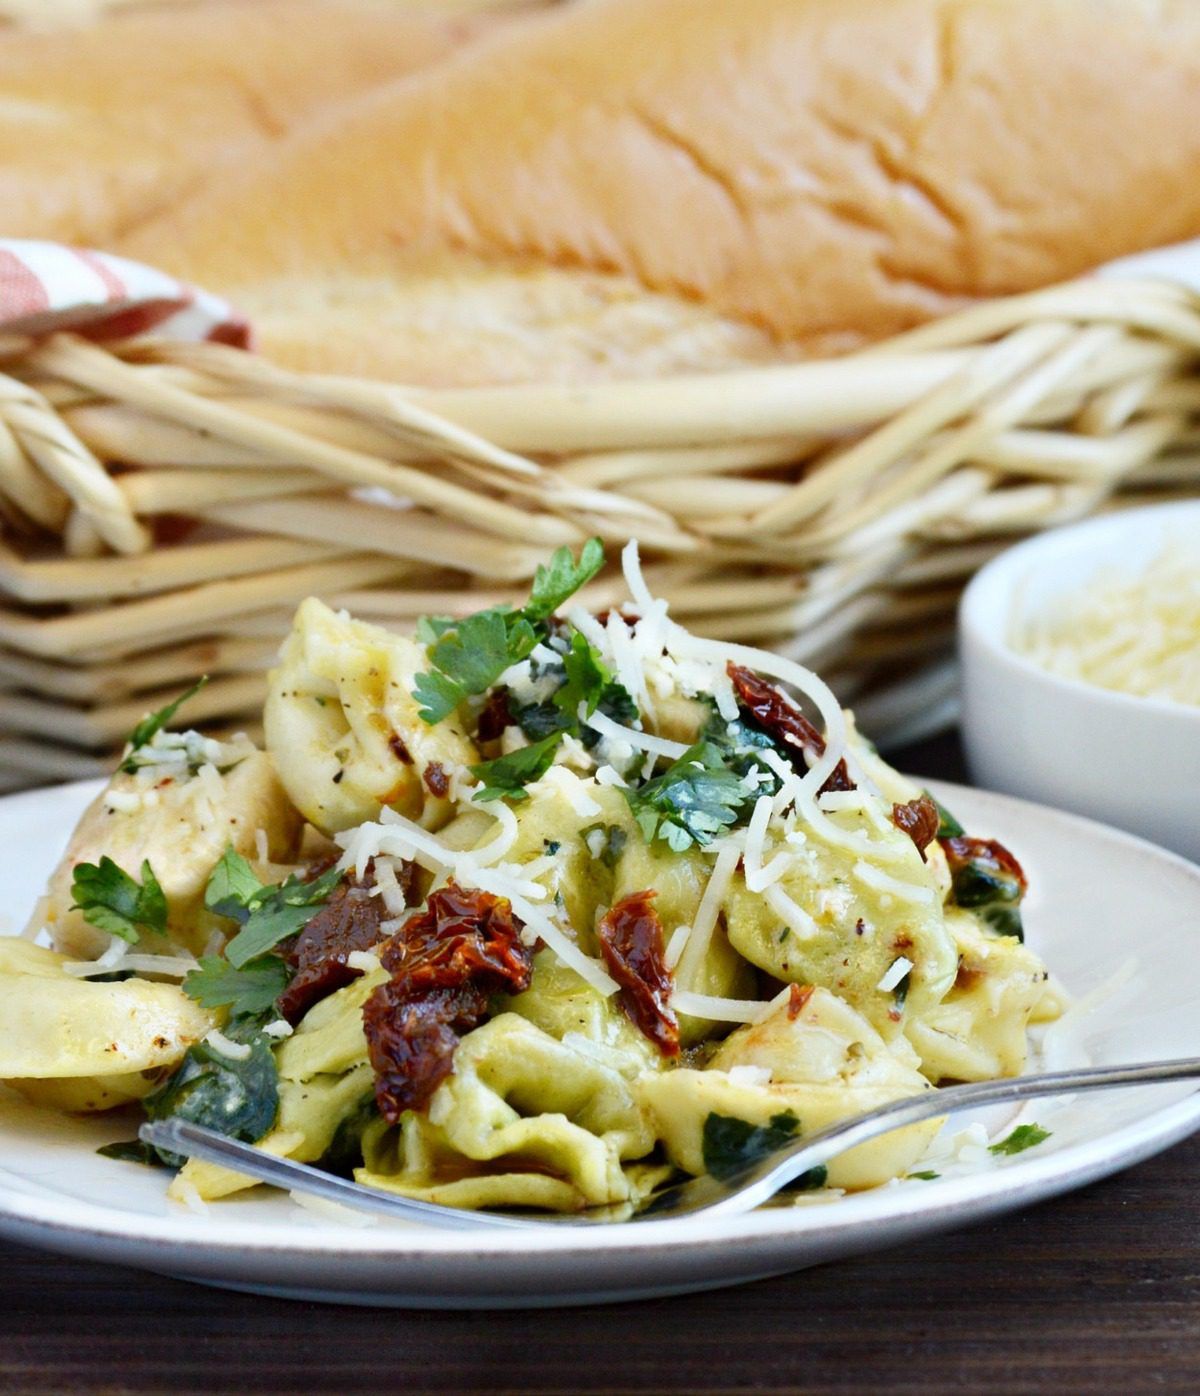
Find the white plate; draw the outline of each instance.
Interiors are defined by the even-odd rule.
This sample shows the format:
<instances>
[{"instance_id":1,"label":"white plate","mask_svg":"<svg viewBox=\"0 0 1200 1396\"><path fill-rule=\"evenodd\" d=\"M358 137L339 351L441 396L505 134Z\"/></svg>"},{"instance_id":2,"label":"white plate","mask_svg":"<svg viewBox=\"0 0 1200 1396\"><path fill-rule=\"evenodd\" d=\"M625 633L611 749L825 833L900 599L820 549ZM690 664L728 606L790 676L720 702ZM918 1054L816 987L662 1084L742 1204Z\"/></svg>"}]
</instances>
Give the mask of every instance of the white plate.
<instances>
[{"instance_id":1,"label":"white plate","mask_svg":"<svg viewBox=\"0 0 1200 1396\"><path fill-rule=\"evenodd\" d=\"M349 1228L264 1191L216 1204L200 1216L165 1200L163 1173L98 1157L93 1149L128 1130L113 1119L76 1120L34 1110L6 1094L0 1100L0 1234L32 1245L232 1288L340 1302L421 1307L509 1307L597 1302L710 1288L793 1270L974 1221L1081 1186L1152 1155L1200 1127L1200 1098L1186 1084L1087 1095L1026 1112L1053 1129L1052 1138L1035 1149L966 1176L900 1183L873 1192L716 1222L697 1219L539 1232L442 1232L382 1220ZM1095 1063L1111 1063L1200 1054L1200 867L1100 825L1001 796L947 786L940 793L968 828L1011 845L1031 877L1027 922L1031 941L1075 995L1087 994L1136 956L1135 966L1122 988L1082 1021L1078 1044ZM0 799L0 836L7 874L4 903L18 914L30 906L94 785L89 783Z\"/></svg>"}]
</instances>

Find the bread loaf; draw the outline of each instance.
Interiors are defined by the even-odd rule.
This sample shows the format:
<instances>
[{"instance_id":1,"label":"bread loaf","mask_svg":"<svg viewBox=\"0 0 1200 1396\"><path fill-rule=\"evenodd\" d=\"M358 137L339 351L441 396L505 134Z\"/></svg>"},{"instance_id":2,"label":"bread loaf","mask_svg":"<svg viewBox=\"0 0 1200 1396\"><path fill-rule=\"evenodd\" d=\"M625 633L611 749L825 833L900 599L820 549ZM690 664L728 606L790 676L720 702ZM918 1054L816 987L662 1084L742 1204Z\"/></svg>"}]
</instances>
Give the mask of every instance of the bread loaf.
<instances>
[{"instance_id":1,"label":"bread loaf","mask_svg":"<svg viewBox=\"0 0 1200 1396\"><path fill-rule=\"evenodd\" d=\"M384 87L310 126L243 167L236 181L217 177L125 238L122 249L230 294L257 321L265 351L293 365L436 383L620 375L826 352L877 340L976 298L1041 287L1127 252L1200 234L1200 4L1186 0L590 0L514 22L463 49L445 64Z\"/></svg>"},{"instance_id":2,"label":"bread loaf","mask_svg":"<svg viewBox=\"0 0 1200 1396\"><path fill-rule=\"evenodd\" d=\"M80 27L46 29L53 7L41 1L39 29L0 24L0 235L42 237L108 248L154 213L173 204L207 178L218 187L223 162L248 160L268 152L303 119L332 104L443 58L478 30L483 21L450 17L439 7L378 0L211 0L119 12Z\"/></svg>"}]
</instances>

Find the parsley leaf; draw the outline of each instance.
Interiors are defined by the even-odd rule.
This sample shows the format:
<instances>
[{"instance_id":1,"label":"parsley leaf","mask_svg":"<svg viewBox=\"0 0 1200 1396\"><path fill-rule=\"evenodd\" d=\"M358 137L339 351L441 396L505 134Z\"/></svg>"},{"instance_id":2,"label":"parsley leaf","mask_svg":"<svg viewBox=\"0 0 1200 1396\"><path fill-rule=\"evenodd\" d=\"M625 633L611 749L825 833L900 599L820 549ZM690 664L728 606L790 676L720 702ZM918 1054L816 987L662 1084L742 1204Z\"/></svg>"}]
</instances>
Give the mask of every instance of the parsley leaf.
<instances>
[{"instance_id":1,"label":"parsley leaf","mask_svg":"<svg viewBox=\"0 0 1200 1396\"><path fill-rule=\"evenodd\" d=\"M561 738L561 732L553 732L540 741L518 749L504 756L470 767L471 773L484 783L485 787L473 797L480 802L504 798L518 800L526 798L525 786L543 775L553 762L555 751Z\"/></svg>"},{"instance_id":2,"label":"parsley leaf","mask_svg":"<svg viewBox=\"0 0 1200 1396\"><path fill-rule=\"evenodd\" d=\"M205 674L187 690L172 702L143 718L135 727L127 739L129 749L118 769L123 773L134 774L139 766L133 759L135 753L150 742L174 717L179 708L203 689L210 679Z\"/></svg>"},{"instance_id":3,"label":"parsley leaf","mask_svg":"<svg viewBox=\"0 0 1200 1396\"><path fill-rule=\"evenodd\" d=\"M327 899L344 874L334 867L312 881L305 882L293 875L277 886L265 886L259 883L247 861L232 848L228 848L211 876L205 892L205 905L211 911L241 923L241 930L225 948L226 958L235 969L242 968L303 928Z\"/></svg>"},{"instance_id":4,"label":"parsley leaf","mask_svg":"<svg viewBox=\"0 0 1200 1396\"><path fill-rule=\"evenodd\" d=\"M600 538L591 538L583 545L578 564L574 562L570 549L564 546L555 551L548 565L539 565L536 571L529 603L524 609L524 614L531 620L546 620L571 596L595 576L603 566L604 552Z\"/></svg>"},{"instance_id":5,"label":"parsley leaf","mask_svg":"<svg viewBox=\"0 0 1200 1396\"><path fill-rule=\"evenodd\" d=\"M557 549L548 566L538 566L529 603L518 612L505 607L493 607L458 621L440 617L424 617L418 624L417 637L426 644L433 671L417 675L413 695L419 703L421 719L431 726L447 717L465 698L485 693L511 665L522 662L548 633L547 622L557 607L599 571L603 563L603 546L597 538L585 543L577 565L567 547Z\"/></svg>"},{"instance_id":6,"label":"parsley leaf","mask_svg":"<svg viewBox=\"0 0 1200 1396\"><path fill-rule=\"evenodd\" d=\"M989 1147L989 1152L996 1155L1009 1156L1018 1154L1043 1142L1051 1136L1051 1132L1035 1124L1021 1124L1004 1139Z\"/></svg>"},{"instance_id":7,"label":"parsley leaf","mask_svg":"<svg viewBox=\"0 0 1200 1396\"><path fill-rule=\"evenodd\" d=\"M143 861L140 884L107 856L102 856L98 865L80 863L73 868L72 908L82 911L85 922L135 945L143 934L164 934L167 926L167 904L165 896L148 860Z\"/></svg>"},{"instance_id":8,"label":"parsley leaf","mask_svg":"<svg viewBox=\"0 0 1200 1396\"><path fill-rule=\"evenodd\" d=\"M753 800L737 774L726 766L722 751L712 741L702 740L690 748L660 775L653 778L637 789L621 788L647 843L658 837L663 838L674 852L681 852L692 844L703 846L718 836L723 829L736 823L742 812Z\"/></svg>"},{"instance_id":9,"label":"parsley leaf","mask_svg":"<svg viewBox=\"0 0 1200 1396\"><path fill-rule=\"evenodd\" d=\"M200 961L200 968L189 973L182 982L183 991L205 1008L228 1008L232 1017L256 1017L273 1009L276 1001L286 988L291 976L287 965L276 955L265 955L247 963L239 969L220 956L204 956Z\"/></svg>"},{"instance_id":10,"label":"parsley leaf","mask_svg":"<svg viewBox=\"0 0 1200 1396\"><path fill-rule=\"evenodd\" d=\"M720 1180L733 1178L764 1158L784 1147L796 1137L800 1129L800 1120L793 1111L788 1110L772 1116L766 1126L755 1126L744 1120L711 1112L704 1121L702 1140L702 1154L706 1172ZM825 1169L808 1170L797 1182L810 1187L824 1185ZM820 1180L810 1179L810 1175L820 1173Z\"/></svg>"},{"instance_id":11,"label":"parsley leaf","mask_svg":"<svg viewBox=\"0 0 1200 1396\"><path fill-rule=\"evenodd\" d=\"M570 648L563 658L566 681L553 695L553 703L574 725L577 721L580 705L584 703L586 715L590 716L594 713L612 676L595 649L585 636L576 631L571 636Z\"/></svg>"},{"instance_id":12,"label":"parsley leaf","mask_svg":"<svg viewBox=\"0 0 1200 1396\"><path fill-rule=\"evenodd\" d=\"M419 717L428 724L434 725L450 715L467 696L466 692L456 681L436 672L420 672L416 677L412 694L419 705Z\"/></svg>"},{"instance_id":13,"label":"parsley leaf","mask_svg":"<svg viewBox=\"0 0 1200 1396\"><path fill-rule=\"evenodd\" d=\"M618 825L599 822L581 830L579 836L591 856L607 868L614 869L621 856L627 842L627 832Z\"/></svg>"}]
</instances>

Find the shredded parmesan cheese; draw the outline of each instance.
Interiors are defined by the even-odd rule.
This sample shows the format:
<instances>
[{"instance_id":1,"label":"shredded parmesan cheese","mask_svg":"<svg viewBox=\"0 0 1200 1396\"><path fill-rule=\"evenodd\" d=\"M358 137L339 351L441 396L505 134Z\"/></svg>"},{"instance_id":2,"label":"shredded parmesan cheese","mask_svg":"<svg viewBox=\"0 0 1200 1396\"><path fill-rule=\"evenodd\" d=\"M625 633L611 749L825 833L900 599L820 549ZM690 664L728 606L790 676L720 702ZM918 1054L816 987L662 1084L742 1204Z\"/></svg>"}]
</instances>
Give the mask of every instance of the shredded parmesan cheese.
<instances>
[{"instance_id":1,"label":"shredded parmesan cheese","mask_svg":"<svg viewBox=\"0 0 1200 1396\"><path fill-rule=\"evenodd\" d=\"M1047 670L1060 676L1130 694L1200 706L1200 553L1193 542L1174 541L1138 574L1126 570L1095 576L1089 585L1023 626L1013 627L1012 645Z\"/></svg>"},{"instance_id":2,"label":"shredded parmesan cheese","mask_svg":"<svg viewBox=\"0 0 1200 1396\"><path fill-rule=\"evenodd\" d=\"M880 991L887 992L893 991L914 967L913 961L904 956L898 956L878 982L877 987Z\"/></svg>"},{"instance_id":3,"label":"shredded parmesan cheese","mask_svg":"<svg viewBox=\"0 0 1200 1396\"><path fill-rule=\"evenodd\" d=\"M206 1034L204 1041L222 1055L231 1060L243 1061L250 1057L253 1048L248 1044L238 1043L225 1036L220 1030L213 1028Z\"/></svg>"}]
</instances>

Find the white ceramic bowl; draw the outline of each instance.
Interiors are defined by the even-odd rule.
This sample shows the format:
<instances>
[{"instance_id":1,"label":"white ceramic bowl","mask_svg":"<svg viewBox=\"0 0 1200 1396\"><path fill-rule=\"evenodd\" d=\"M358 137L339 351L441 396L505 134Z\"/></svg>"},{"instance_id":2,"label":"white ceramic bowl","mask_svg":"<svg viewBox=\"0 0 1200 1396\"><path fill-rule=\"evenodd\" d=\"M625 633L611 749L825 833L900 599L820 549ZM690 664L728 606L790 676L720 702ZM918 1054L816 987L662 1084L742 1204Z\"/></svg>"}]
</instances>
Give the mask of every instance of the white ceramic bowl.
<instances>
[{"instance_id":1,"label":"white ceramic bowl","mask_svg":"<svg viewBox=\"0 0 1200 1396\"><path fill-rule=\"evenodd\" d=\"M969 766L976 784L1102 819L1200 861L1200 708L1120 693L1052 674L1009 646L1013 628L1065 594L1076 592L1103 570L1136 570L1151 563L1169 539L1194 544L1200 560L1200 500L1126 511L1041 535L1006 551L982 569L964 592L959 617L964 702L963 727Z\"/></svg>"}]
</instances>

